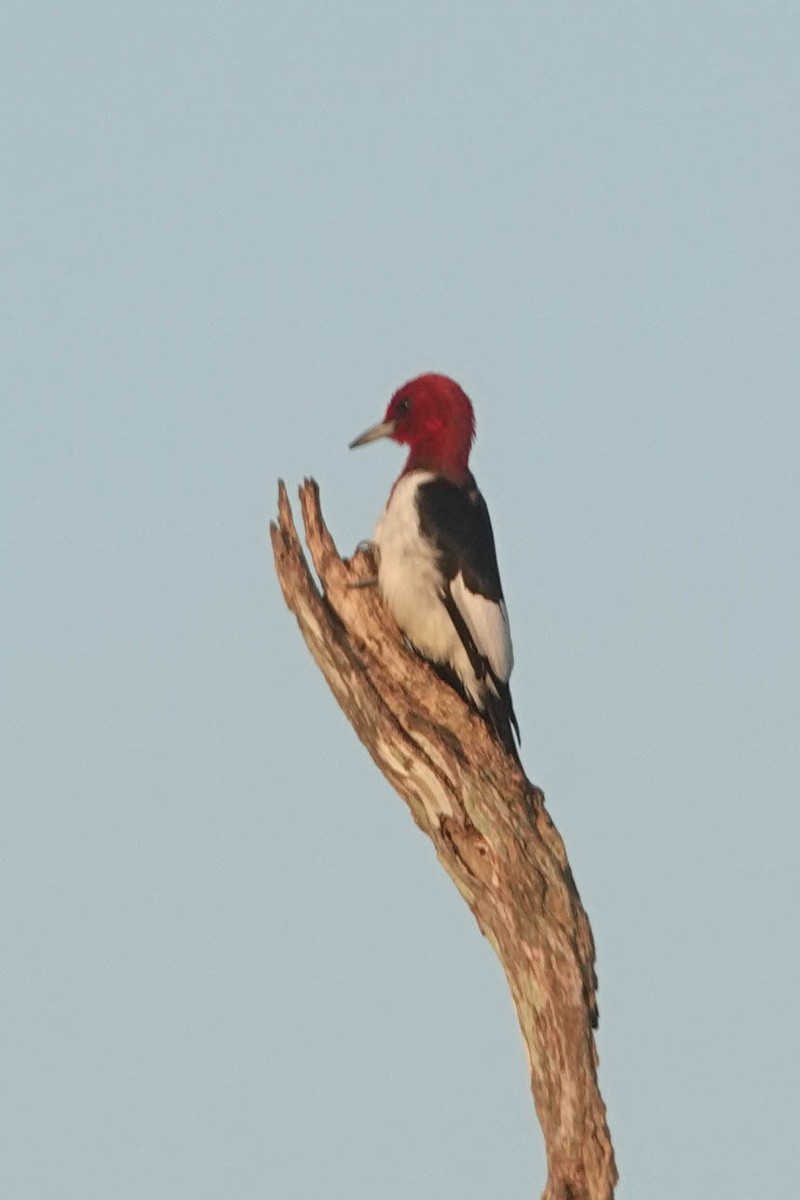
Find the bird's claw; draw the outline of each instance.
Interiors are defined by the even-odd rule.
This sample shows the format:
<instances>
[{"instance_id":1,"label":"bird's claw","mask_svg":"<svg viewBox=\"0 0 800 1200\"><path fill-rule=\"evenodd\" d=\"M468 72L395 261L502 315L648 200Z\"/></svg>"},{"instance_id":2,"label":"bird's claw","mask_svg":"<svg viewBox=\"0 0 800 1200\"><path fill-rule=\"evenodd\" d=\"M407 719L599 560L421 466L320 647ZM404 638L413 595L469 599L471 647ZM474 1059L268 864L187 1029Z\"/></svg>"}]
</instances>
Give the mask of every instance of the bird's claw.
<instances>
[{"instance_id":1,"label":"bird's claw","mask_svg":"<svg viewBox=\"0 0 800 1200\"><path fill-rule=\"evenodd\" d=\"M376 561L379 559L379 551L376 543L369 539L364 539L358 543L354 552L354 556L359 553L370 553ZM348 583L348 587L354 589L361 589L375 586L378 582L378 575L373 575L363 579Z\"/></svg>"}]
</instances>

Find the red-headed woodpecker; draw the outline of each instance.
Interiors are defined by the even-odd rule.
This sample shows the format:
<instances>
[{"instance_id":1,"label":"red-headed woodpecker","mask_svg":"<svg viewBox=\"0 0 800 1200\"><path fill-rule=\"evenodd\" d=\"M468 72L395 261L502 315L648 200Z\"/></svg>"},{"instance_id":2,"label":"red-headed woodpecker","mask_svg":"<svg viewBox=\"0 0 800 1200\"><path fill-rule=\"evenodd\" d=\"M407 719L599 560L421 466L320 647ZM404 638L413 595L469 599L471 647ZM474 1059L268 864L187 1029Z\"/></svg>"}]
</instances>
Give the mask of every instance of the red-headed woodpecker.
<instances>
[{"instance_id":1,"label":"red-headed woodpecker","mask_svg":"<svg viewBox=\"0 0 800 1200\"><path fill-rule=\"evenodd\" d=\"M509 623L501 585L489 512L467 464L476 428L472 403L457 383L444 375L425 374L405 384L393 395L383 420L352 441L350 449L386 437L410 447L408 459L374 531L374 542L379 552L378 583L382 594L401 631L420 654L433 663L441 675L458 688L486 718L505 748L516 756L517 752L511 728L519 735L508 683L513 663Z\"/></svg>"}]
</instances>

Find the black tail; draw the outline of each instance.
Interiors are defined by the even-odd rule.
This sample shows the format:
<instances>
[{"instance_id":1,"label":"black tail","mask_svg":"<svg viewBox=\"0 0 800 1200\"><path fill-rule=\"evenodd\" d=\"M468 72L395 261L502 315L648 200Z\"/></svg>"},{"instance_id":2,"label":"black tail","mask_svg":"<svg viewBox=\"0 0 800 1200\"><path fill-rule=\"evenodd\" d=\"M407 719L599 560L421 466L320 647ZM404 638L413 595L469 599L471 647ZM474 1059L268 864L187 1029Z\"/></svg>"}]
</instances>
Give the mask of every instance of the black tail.
<instances>
[{"instance_id":1,"label":"black tail","mask_svg":"<svg viewBox=\"0 0 800 1200\"><path fill-rule=\"evenodd\" d=\"M476 678L482 686L482 712L501 744L521 764L516 743L521 740L508 684L497 677L487 659L481 655L448 586L443 594L442 599L468 656ZM457 681L458 690L466 694L462 685ZM473 702L467 694L468 701Z\"/></svg>"},{"instance_id":2,"label":"black tail","mask_svg":"<svg viewBox=\"0 0 800 1200\"><path fill-rule=\"evenodd\" d=\"M484 680L482 698L482 707L477 704L465 688L460 678L448 664L434 662L426 659L442 680L454 689L466 702L475 711L485 720L497 739L521 767L517 742L521 742L517 720L514 711L509 687L491 676L492 684Z\"/></svg>"},{"instance_id":3,"label":"black tail","mask_svg":"<svg viewBox=\"0 0 800 1200\"><path fill-rule=\"evenodd\" d=\"M521 743L519 728L512 702L509 686L499 681L492 674L491 683L487 682L484 688L483 697L486 719L498 739L504 747L521 766L517 743Z\"/></svg>"}]
</instances>

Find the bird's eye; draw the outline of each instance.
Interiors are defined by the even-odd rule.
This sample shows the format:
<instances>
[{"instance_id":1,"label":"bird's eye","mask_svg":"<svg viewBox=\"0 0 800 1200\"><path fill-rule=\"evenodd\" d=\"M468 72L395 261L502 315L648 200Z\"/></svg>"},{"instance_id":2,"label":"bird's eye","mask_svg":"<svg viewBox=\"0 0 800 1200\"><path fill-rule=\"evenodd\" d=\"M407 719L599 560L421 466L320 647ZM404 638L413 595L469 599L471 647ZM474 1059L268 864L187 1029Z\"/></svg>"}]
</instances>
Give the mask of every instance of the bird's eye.
<instances>
[{"instance_id":1,"label":"bird's eye","mask_svg":"<svg viewBox=\"0 0 800 1200\"><path fill-rule=\"evenodd\" d=\"M398 401L396 408L397 414L405 414L410 410L411 404L410 400L405 397Z\"/></svg>"}]
</instances>

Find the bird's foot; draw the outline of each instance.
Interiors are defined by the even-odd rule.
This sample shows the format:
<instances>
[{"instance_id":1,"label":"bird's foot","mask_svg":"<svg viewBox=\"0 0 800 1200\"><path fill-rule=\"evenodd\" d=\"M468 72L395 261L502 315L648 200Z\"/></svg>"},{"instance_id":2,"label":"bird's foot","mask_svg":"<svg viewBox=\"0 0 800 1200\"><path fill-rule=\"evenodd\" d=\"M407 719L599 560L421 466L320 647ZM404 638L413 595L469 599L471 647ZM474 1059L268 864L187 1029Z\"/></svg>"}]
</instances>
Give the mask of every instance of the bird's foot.
<instances>
[{"instance_id":1,"label":"bird's foot","mask_svg":"<svg viewBox=\"0 0 800 1200\"><path fill-rule=\"evenodd\" d=\"M353 558L360 553L364 554L369 553L373 558L377 563L379 556L378 546L370 539L364 539L358 543L354 552ZM378 575L373 575L360 580L348 583L348 588L359 589L375 586L378 582Z\"/></svg>"}]
</instances>

